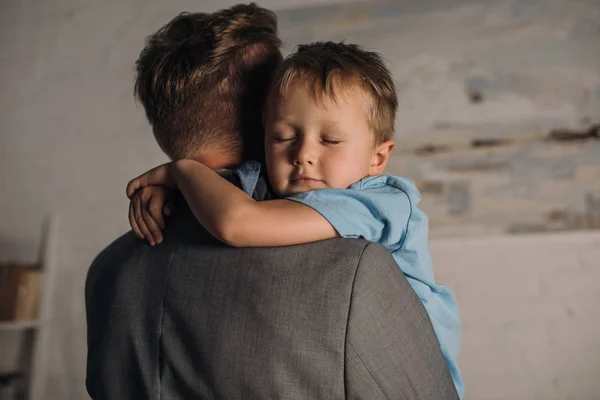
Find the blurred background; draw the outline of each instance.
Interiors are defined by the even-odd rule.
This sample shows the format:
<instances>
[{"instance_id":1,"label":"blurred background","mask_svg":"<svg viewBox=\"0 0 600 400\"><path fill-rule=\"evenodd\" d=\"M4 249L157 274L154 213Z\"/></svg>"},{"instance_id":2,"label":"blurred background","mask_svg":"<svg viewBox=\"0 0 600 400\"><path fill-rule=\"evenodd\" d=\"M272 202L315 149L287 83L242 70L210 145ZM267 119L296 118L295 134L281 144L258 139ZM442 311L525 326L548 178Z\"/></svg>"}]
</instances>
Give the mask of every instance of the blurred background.
<instances>
[{"instance_id":1,"label":"blurred background","mask_svg":"<svg viewBox=\"0 0 600 400\"><path fill-rule=\"evenodd\" d=\"M423 209L430 215L431 245L438 280L456 292L465 329L460 363L466 383L467 399L600 399L600 323L596 309L600 304L600 4L599 0L414 0L355 2L340 0L267 0L257 4L277 11L285 55L298 44L319 40L345 40L382 53L395 76L400 105L396 126L396 151L386 172L408 176L420 185ZM232 5L237 1L161 1L3 0L0 8L0 258L8 272L23 264L29 272L16 280L40 303L21 309L21 320L34 318L33 322L0 321L0 398L11 398L11 387L28 380L45 399L85 399L86 332L83 293L86 271L98 251L129 229L125 185L130 178L168 159L158 149L141 108L133 100L133 67L146 38L181 11L212 11ZM45 266L40 278L39 261Z\"/></svg>"}]
</instances>

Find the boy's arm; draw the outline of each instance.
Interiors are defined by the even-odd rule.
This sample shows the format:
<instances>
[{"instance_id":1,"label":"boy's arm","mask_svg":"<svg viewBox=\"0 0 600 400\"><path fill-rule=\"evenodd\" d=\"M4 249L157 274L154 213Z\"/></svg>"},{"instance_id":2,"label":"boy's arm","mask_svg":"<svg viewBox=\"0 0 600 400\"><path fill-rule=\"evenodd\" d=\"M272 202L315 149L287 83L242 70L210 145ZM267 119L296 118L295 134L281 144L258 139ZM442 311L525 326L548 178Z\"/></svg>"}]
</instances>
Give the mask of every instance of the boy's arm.
<instances>
[{"instance_id":1,"label":"boy's arm","mask_svg":"<svg viewBox=\"0 0 600 400\"><path fill-rule=\"evenodd\" d=\"M296 202L285 200L270 200L257 202L244 192L209 168L194 160L180 160L156 168L131 182L128 188L128 194L134 192L137 188L149 185L176 185L186 200L196 218L214 237L232 246L243 247L280 246L298 244L327 239L338 236L332 225L320 214L311 208Z\"/></svg>"},{"instance_id":2,"label":"boy's arm","mask_svg":"<svg viewBox=\"0 0 600 400\"><path fill-rule=\"evenodd\" d=\"M298 203L286 200L273 200L257 202L244 192L201 163L191 160L179 160L172 165L172 175L179 188L197 219L213 236L232 246L241 247L280 246L297 244L337 237L337 233L329 222L316 211L311 208Z\"/></svg>"}]
</instances>

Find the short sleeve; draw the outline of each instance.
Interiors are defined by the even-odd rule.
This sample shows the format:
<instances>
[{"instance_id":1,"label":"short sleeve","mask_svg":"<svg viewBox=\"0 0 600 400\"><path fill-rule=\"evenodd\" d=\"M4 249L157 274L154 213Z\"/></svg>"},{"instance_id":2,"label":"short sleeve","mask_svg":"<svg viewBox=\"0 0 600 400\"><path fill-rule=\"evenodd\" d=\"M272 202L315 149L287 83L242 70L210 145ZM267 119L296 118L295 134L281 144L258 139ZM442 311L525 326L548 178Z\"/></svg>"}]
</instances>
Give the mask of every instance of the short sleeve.
<instances>
[{"instance_id":1,"label":"short sleeve","mask_svg":"<svg viewBox=\"0 0 600 400\"><path fill-rule=\"evenodd\" d=\"M310 191L293 195L287 199L304 204L314 209L327 219L342 237L351 238L356 238L360 237L370 241L380 243L390 251L398 250L402 246L411 212L411 191L406 191L394 181L395 177L385 176L378 176L364 179L346 189L326 189Z\"/></svg>"}]
</instances>

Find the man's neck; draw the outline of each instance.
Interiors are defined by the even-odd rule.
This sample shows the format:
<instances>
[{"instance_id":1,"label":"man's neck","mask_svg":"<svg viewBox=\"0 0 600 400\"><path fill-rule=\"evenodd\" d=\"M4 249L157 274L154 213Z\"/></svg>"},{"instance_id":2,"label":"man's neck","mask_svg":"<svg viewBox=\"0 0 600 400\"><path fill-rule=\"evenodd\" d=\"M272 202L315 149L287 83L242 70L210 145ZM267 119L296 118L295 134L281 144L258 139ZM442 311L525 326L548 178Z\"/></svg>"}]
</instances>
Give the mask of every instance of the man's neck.
<instances>
[{"instance_id":1,"label":"man's neck","mask_svg":"<svg viewBox=\"0 0 600 400\"><path fill-rule=\"evenodd\" d=\"M200 162L206 166L214 170L223 169L227 169L232 168L238 165L243 162L242 152L231 151L213 150L206 150L198 153L193 159Z\"/></svg>"}]
</instances>

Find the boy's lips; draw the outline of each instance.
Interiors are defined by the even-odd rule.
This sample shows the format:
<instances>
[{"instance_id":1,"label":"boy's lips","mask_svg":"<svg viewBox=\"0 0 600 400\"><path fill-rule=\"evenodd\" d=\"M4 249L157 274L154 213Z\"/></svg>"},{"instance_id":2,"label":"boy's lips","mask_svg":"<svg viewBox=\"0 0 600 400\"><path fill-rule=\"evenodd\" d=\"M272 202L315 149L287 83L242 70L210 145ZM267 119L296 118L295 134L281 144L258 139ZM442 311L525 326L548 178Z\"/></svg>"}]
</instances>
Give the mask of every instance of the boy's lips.
<instances>
[{"instance_id":1,"label":"boy's lips","mask_svg":"<svg viewBox=\"0 0 600 400\"><path fill-rule=\"evenodd\" d=\"M317 179L316 179L306 175L297 175L293 177L292 177L291 181L294 182L304 181L305 182L318 182L321 180Z\"/></svg>"}]
</instances>

